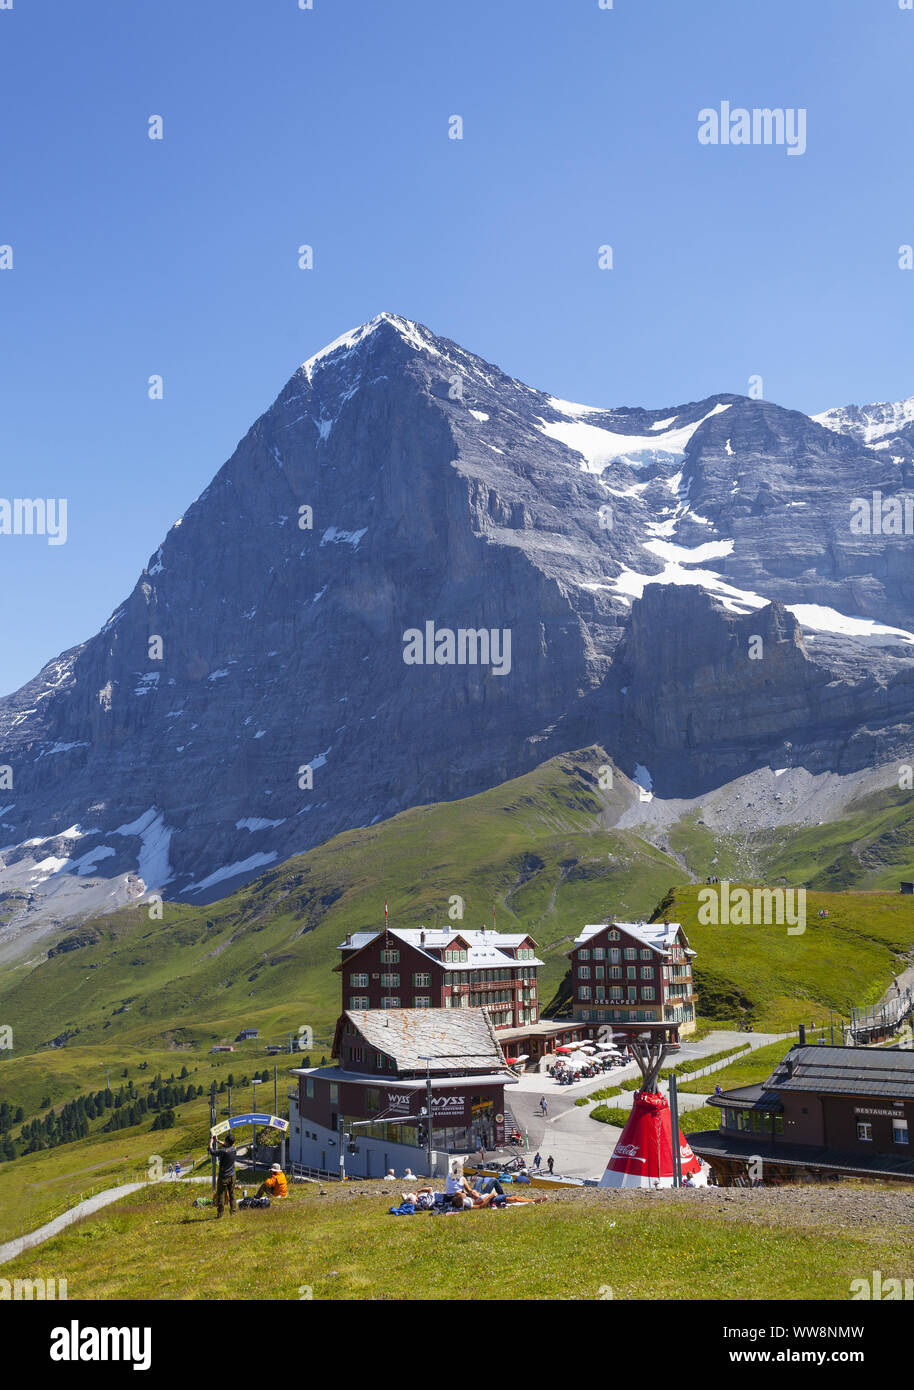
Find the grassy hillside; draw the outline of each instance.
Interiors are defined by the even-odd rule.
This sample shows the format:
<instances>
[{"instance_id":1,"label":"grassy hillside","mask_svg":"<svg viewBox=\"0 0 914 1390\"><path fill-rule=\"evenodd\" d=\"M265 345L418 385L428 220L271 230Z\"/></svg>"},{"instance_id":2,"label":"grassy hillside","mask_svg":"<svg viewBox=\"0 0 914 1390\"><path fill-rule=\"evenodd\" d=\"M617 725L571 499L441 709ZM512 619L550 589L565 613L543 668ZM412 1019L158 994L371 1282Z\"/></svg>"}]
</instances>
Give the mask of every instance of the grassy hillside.
<instances>
[{"instance_id":1,"label":"grassy hillside","mask_svg":"<svg viewBox=\"0 0 914 1390\"><path fill-rule=\"evenodd\" d=\"M852 1008L875 1003L914 953L914 899L895 892L807 893L805 933L788 936L785 926L704 926L698 921L700 885L685 885L673 889L654 915L681 921L696 955L693 967L703 1017L723 1021L746 1016L761 1030L784 1031L804 1022L826 1023L829 1009L848 1016ZM828 918L818 918L820 908L828 912Z\"/></svg>"},{"instance_id":2,"label":"grassy hillside","mask_svg":"<svg viewBox=\"0 0 914 1390\"><path fill-rule=\"evenodd\" d=\"M676 860L632 833L612 830L626 793L600 790L596 770L608 759L601 749L591 749L551 760L530 774L474 798L411 810L385 823L345 834L272 870L237 893L205 908L166 903L161 922L141 905L61 932L54 945L77 939L83 944L0 971L0 1021L13 1027L14 1050L0 1052L0 1096L31 1120L81 1094L102 1089L106 1066L116 1087L126 1067L131 1077L176 1074L186 1065L195 1086L272 1067L263 1045L312 1028L314 1061L328 1054L340 996L336 947L347 932L382 925L385 896L393 925L446 924L455 897L464 900L466 926L490 923L496 905L500 929L530 931L540 944L542 1002L559 989L571 941L587 921L667 915L683 922L695 950L701 1028L751 1017L757 1027L781 1031L876 1001L914 947L914 900L895 893L809 893L806 934L788 937L784 928L708 927L697 922L698 891L682 861L699 871L714 858L708 832L693 816L670 839ZM153 1152L171 1159L200 1149L208 1120L203 1099L180 1107L175 1131L151 1133L148 1123L107 1136L94 1131L84 1140L0 1164L0 1234L21 1229L26 1217L47 1213L71 1195L145 1164ZM860 857L904 834L904 806L881 803L853 828ZM846 828L819 827L823 864L846 853ZM242 1027L258 1027L262 1036L226 1056L209 1054L213 1043L234 1039ZM812 846L799 834L776 853L793 856L791 872L807 869ZM295 1057L279 1056L281 1111ZM730 862L725 841L718 839L718 873Z\"/></svg>"},{"instance_id":3,"label":"grassy hillside","mask_svg":"<svg viewBox=\"0 0 914 1390\"><path fill-rule=\"evenodd\" d=\"M380 825L346 833L268 873L230 897L205 908L165 903L163 921L150 920L147 907L133 907L73 929L88 944L0 974L0 1018L13 1025L18 1055L66 1034L71 1045L212 1044L250 1025L275 1038L309 1025L316 1034L329 1033L339 1010L338 944L347 932L383 924L383 900L389 899L392 925L446 924L452 899L464 900L466 926L492 925L492 908L497 905L499 929L533 931L544 959L542 995L546 999L567 968L564 953L582 923L615 912L637 917L647 914L671 885L689 878L676 862L632 834L605 829L615 794L598 790L596 769L607 755L593 749L551 761L526 776L468 800L414 809Z\"/></svg>"},{"instance_id":4,"label":"grassy hillside","mask_svg":"<svg viewBox=\"0 0 914 1390\"><path fill-rule=\"evenodd\" d=\"M192 1190L165 1184L139 1192L3 1267L6 1279L68 1276L68 1298L337 1300L512 1299L848 1299L850 1278L875 1267L896 1275L908 1267L911 1229L899 1211L899 1194L848 1192L711 1192L678 1194L605 1193L595 1189L549 1195L545 1204L443 1217L427 1215L399 1218L386 1214L397 1193L374 1184L352 1183L320 1195L314 1187L292 1189L288 1201L215 1222L211 1210L191 1208ZM847 1204L867 1207L867 1220L854 1225L847 1217ZM480 1277L482 1269L497 1271L497 1277Z\"/></svg>"},{"instance_id":5,"label":"grassy hillside","mask_svg":"<svg viewBox=\"0 0 914 1390\"><path fill-rule=\"evenodd\" d=\"M776 829L735 834L721 833L704 824L700 809L688 812L668 831L669 846L695 876L701 880L712 874L733 880L762 876L767 882L802 885L815 890L874 889L897 891L900 879L914 879L914 800L910 792L897 789L870 794L853 802L838 819L816 826L783 826Z\"/></svg>"}]
</instances>

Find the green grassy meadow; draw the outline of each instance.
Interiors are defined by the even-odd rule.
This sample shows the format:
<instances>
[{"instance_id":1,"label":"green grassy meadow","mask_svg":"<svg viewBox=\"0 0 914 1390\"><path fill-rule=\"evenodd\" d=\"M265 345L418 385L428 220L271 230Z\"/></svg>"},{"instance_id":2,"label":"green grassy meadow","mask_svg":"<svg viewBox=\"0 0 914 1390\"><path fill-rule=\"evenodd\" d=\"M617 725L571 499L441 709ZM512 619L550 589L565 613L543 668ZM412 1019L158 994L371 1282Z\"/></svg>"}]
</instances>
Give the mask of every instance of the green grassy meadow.
<instances>
[{"instance_id":1,"label":"green grassy meadow","mask_svg":"<svg viewBox=\"0 0 914 1390\"><path fill-rule=\"evenodd\" d=\"M597 1197L453 1217L393 1217L386 1213L396 1194L361 1196L354 1182L352 1192L322 1198L314 1187L293 1188L289 1201L216 1222L210 1209L192 1209L192 1191L163 1184L134 1194L3 1267L3 1278L67 1277L69 1299L245 1299L296 1300L555 1299L847 1299L850 1276L863 1270L903 1267L910 1256L910 1232L879 1225L850 1229L818 1221L814 1229L774 1215L761 1224L737 1212L727 1218L697 1194L660 1202Z\"/></svg>"}]
</instances>

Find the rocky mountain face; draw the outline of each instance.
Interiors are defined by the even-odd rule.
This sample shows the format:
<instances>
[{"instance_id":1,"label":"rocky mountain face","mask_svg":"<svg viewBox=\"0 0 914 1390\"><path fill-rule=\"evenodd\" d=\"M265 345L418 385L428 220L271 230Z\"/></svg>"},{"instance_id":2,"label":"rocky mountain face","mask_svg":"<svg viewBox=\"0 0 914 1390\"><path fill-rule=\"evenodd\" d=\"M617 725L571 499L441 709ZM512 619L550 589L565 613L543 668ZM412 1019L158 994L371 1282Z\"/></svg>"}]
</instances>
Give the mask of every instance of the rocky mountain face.
<instances>
[{"instance_id":1,"label":"rocky mountain face","mask_svg":"<svg viewBox=\"0 0 914 1390\"><path fill-rule=\"evenodd\" d=\"M872 448L856 433L763 402L727 395L659 410L591 408L549 397L413 322L385 313L305 362L151 558L132 593L95 637L51 662L30 684L0 702L0 763L11 769L12 789L0 792L0 914L8 937L40 910L60 918L112 906L148 891L202 903L223 894L275 861L416 804L464 796L507 780L558 752L600 742L627 772L649 766L655 794L685 795L785 757L831 770L878 763L909 747L914 643L912 537L852 532L854 497L911 490L911 447Z\"/></svg>"},{"instance_id":2,"label":"rocky mountain face","mask_svg":"<svg viewBox=\"0 0 914 1390\"><path fill-rule=\"evenodd\" d=\"M886 448L893 439L912 439L910 431L914 425L914 396L901 402L870 404L862 407L854 405L831 409L811 417L817 422L837 432L848 434L862 443Z\"/></svg>"}]
</instances>

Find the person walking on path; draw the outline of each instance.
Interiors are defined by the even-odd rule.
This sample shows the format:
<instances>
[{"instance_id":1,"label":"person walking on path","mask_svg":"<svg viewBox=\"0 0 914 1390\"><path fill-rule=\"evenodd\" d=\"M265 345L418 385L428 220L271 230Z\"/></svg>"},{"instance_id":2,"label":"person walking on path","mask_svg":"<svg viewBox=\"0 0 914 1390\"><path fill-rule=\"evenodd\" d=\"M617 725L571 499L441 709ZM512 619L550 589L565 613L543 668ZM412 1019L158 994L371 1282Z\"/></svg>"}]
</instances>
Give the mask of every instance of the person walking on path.
<instances>
[{"instance_id":1,"label":"person walking on path","mask_svg":"<svg viewBox=\"0 0 914 1390\"><path fill-rule=\"evenodd\" d=\"M217 1159L218 1169L216 1188L216 1204L217 1208L216 1219L222 1218L226 1197L228 1197L230 1216L236 1213L235 1192L235 1165L239 1152L234 1145L234 1134L230 1129L225 1135L221 1146L217 1145L215 1138L211 1140L209 1153Z\"/></svg>"},{"instance_id":2,"label":"person walking on path","mask_svg":"<svg viewBox=\"0 0 914 1390\"><path fill-rule=\"evenodd\" d=\"M541 1096L540 1103L540 1107L542 1115L545 1118L547 1114L547 1101L545 1096Z\"/></svg>"},{"instance_id":3,"label":"person walking on path","mask_svg":"<svg viewBox=\"0 0 914 1390\"><path fill-rule=\"evenodd\" d=\"M547 1163L549 1174L552 1175L554 1170L554 1157L550 1154L547 1159Z\"/></svg>"},{"instance_id":4,"label":"person walking on path","mask_svg":"<svg viewBox=\"0 0 914 1390\"><path fill-rule=\"evenodd\" d=\"M534 1169L538 1171L540 1167L541 1163L541 1156L539 1152L537 1152L534 1157L533 1164Z\"/></svg>"}]
</instances>

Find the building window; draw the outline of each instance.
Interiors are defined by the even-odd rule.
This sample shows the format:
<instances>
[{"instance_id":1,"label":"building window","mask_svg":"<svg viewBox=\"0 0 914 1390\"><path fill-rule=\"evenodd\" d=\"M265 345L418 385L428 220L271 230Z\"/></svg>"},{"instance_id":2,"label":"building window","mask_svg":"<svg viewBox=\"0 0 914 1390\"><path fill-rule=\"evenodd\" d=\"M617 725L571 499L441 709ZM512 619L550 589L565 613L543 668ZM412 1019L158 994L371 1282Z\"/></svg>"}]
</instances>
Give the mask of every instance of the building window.
<instances>
[{"instance_id":1,"label":"building window","mask_svg":"<svg viewBox=\"0 0 914 1390\"><path fill-rule=\"evenodd\" d=\"M381 1001L381 1009L400 1009L400 1000L399 996L382 996Z\"/></svg>"},{"instance_id":2,"label":"building window","mask_svg":"<svg viewBox=\"0 0 914 1390\"><path fill-rule=\"evenodd\" d=\"M620 940L620 934L617 930L613 929L608 932L608 939L611 941L616 941Z\"/></svg>"},{"instance_id":3,"label":"building window","mask_svg":"<svg viewBox=\"0 0 914 1390\"><path fill-rule=\"evenodd\" d=\"M595 978L601 980L605 977L605 967L601 965L597 965L594 970Z\"/></svg>"},{"instance_id":4,"label":"building window","mask_svg":"<svg viewBox=\"0 0 914 1390\"><path fill-rule=\"evenodd\" d=\"M380 956L381 964L399 964L400 958L400 953L398 949L386 949L381 951Z\"/></svg>"},{"instance_id":5,"label":"building window","mask_svg":"<svg viewBox=\"0 0 914 1390\"><path fill-rule=\"evenodd\" d=\"M307 1078L305 1082L305 1093L307 1099L314 1099L314 1083L313 1078Z\"/></svg>"},{"instance_id":6,"label":"building window","mask_svg":"<svg viewBox=\"0 0 914 1390\"><path fill-rule=\"evenodd\" d=\"M329 1102L332 1106L338 1104L339 1096L339 1091L338 1084L330 1082L329 1085Z\"/></svg>"},{"instance_id":7,"label":"building window","mask_svg":"<svg viewBox=\"0 0 914 1390\"><path fill-rule=\"evenodd\" d=\"M653 971L651 966L641 966L641 976L642 980L649 980L653 978Z\"/></svg>"},{"instance_id":8,"label":"building window","mask_svg":"<svg viewBox=\"0 0 914 1390\"><path fill-rule=\"evenodd\" d=\"M431 986L431 973L414 973L412 979L413 987L426 988Z\"/></svg>"},{"instance_id":9,"label":"building window","mask_svg":"<svg viewBox=\"0 0 914 1390\"><path fill-rule=\"evenodd\" d=\"M651 960L652 956L652 951L648 948L642 948L640 952L640 956L641 960Z\"/></svg>"},{"instance_id":10,"label":"building window","mask_svg":"<svg viewBox=\"0 0 914 1390\"><path fill-rule=\"evenodd\" d=\"M368 1010L370 1007L370 999L366 996L350 996L349 1008L352 1010Z\"/></svg>"},{"instance_id":11,"label":"building window","mask_svg":"<svg viewBox=\"0 0 914 1390\"><path fill-rule=\"evenodd\" d=\"M609 966L610 974L610 978L613 979L621 980L622 976L622 966Z\"/></svg>"},{"instance_id":12,"label":"building window","mask_svg":"<svg viewBox=\"0 0 914 1390\"><path fill-rule=\"evenodd\" d=\"M897 1117L893 1117L893 1142L897 1144L902 1144L907 1145L909 1141L908 1121Z\"/></svg>"},{"instance_id":13,"label":"building window","mask_svg":"<svg viewBox=\"0 0 914 1390\"><path fill-rule=\"evenodd\" d=\"M578 988L578 999L589 1001L591 997L591 988L588 986L582 986Z\"/></svg>"},{"instance_id":14,"label":"building window","mask_svg":"<svg viewBox=\"0 0 914 1390\"><path fill-rule=\"evenodd\" d=\"M868 1142L872 1142L873 1138L872 1127L871 1123L863 1121L857 1121L857 1135L858 1141Z\"/></svg>"},{"instance_id":15,"label":"building window","mask_svg":"<svg viewBox=\"0 0 914 1390\"><path fill-rule=\"evenodd\" d=\"M579 961L590 960L590 950L587 948L581 948L578 952L578 957Z\"/></svg>"},{"instance_id":16,"label":"building window","mask_svg":"<svg viewBox=\"0 0 914 1390\"><path fill-rule=\"evenodd\" d=\"M381 1108L380 1090L376 1088L367 1088L366 1093L366 1110L370 1113L377 1113Z\"/></svg>"},{"instance_id":17,"label":"building window","mask_svg":"<svg viewBox=\"0 0 914 1390\"><path fill-rule=\"evenodd\" d=\"M626 978L629 980L633 980L637 978L637 966L626 966Z\"/></svg>"},{"instance_id":18,"label":"building window","mask_svg":"<svg viewBox=\"0 0 914 1390\"><path fill-rule=\"evenodd\" d=\"M621 1001L622 997L622 987L619 985L614 985L610 987L610 998L614 1001Z\"/></svg>"},{"instance_id":19,"label":"building window","mask_svg":"<svg viewBox=\"0 0 914 1390\"><path fill-rule=\"evenodd\" d=\"M627 1002L635 1002L637 998L637 990L635 986L627 986L626 992Z\"/></svg>"},{"instance_id":20,"label":"building window","mask_svg":"<svg viewBox=\"0 0 914 1390\"><path fill-rule=\"evenodd\" d=\"M413 1002L413 1008L431 1008L431 1000L429 996L415 996Z\"/></svg>"},{"instance_id":21,"label":"building window","mask_svg":"<svg viewBox=\"0 0 914 1390\"><path fill-rule=\"evenodd\" d=\"M585 966L583 967L579 967L579 978L583 980L590 980L590 966Z\"/></svg>"},{"instance_id":22,"label":"building window","mask_svg":"<svg viewBox=\"0 0 914 1390\"><path fill-rule=\"evenodd\" d=\"M621 962L621 952L619 948L612 948L609 953L609 958L611 962Z\"/></svg>"},{"instance_id":23,"label":"building window","mask_svg":"<svg viewBox=\"0 0 914 1390\"><path fill-rule=\"evenodd\" d=\"M624 957L626 961L632 960L636 960L638 954L636 948L625 948L624 953Z\"/></svg>"},{"instance_id":24,"label":"building window","mask_svg":"<svg viewBox=\"0 0 914 1390\"><path fill-rule=\"evenodd\" d=\"M382 987L389 988L398 988L400 984L400 977L398 973L381 974L380 981Z\"/></svg>"},{"instance_id":25,"label":"building window","mask_svg":"<svg viewBox=\"0 0 914 1390\"><path fill-rule=\"evenodd\" d=\"M653 986L646 986L642 988L642 999L645 1001L653 1001L655 998L655 991Z\"/></svg>"},{"instance_id":26,"label":"building window","mask_svg":"<svg viewBox=\"0 0 914 1390\"><path fill-rule=\"evenodd\" d=\"M605 949L601 947L598 947L593 949L593 959L596 961L602 961L605 957Z\"/></svg>"},{"instance_id":27,"label":"building window","mask_svg":"<svg viewBox=\"0 0 914 1390\"><path fill-rule=\"evenodd\" d=\"M350 986L353 988L367 988L369 984L369 977L367 973L355 973L350 975Z\"/></svg>"}]
</instances>

